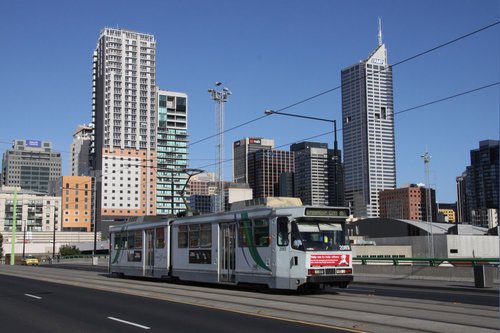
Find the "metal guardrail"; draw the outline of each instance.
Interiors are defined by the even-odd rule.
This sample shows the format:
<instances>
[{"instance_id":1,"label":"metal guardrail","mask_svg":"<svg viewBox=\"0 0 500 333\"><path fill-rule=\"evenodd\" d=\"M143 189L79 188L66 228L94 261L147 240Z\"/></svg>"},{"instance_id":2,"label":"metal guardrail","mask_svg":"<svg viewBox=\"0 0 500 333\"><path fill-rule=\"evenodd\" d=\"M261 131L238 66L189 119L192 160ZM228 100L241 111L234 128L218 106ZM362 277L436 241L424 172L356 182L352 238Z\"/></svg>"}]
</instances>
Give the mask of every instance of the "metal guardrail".
<instances>
[{"instance_id":1,"label":"metal guardrail","mask_svg":"<svg viewBox=\"0 0 500 333\"><path fill-rule=\"evenodd\" d=\"M470 266L474 267L484 265L490 265L499 266L499 258L413 258L391 257L354 257L353 260L356 261L361 262L362 265L366 265L370 262L385 263L391 263L396 266L403 262L422 264L427 264L432 267L438 266L445 262L450 264L454 266Z\"/></svg>"},{"instance_id":2,"label":"metal guardrail","mask_svg":"<svg viewBox=\"0 0 500 333\"><path fill-rule=\"evenodd\" d=\"M91 259L94 257L102 258L106 258L110 255L106 254L98 254L94 255L90 254L82 254L78 255L73 255L60 257L60 260L80 259Z\"/></svg>"}]
</instances>

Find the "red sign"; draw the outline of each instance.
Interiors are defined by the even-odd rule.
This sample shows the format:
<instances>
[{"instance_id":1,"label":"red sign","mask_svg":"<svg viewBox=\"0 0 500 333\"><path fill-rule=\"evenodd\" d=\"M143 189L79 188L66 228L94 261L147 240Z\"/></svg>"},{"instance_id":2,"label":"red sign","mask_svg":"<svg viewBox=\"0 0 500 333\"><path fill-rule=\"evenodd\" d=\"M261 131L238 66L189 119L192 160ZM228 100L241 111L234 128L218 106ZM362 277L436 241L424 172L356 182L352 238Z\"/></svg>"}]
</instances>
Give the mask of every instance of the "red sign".
<instances>
[{"instance_id":1,"label":"red sign","mask_svg":"<svg viewBox=\"0 0 500 333\"><path fill-rule=\"evenodd\" d=\"M314 267L335 266L350 266L350 260L351 262L350 254L311 254L310 259L310 267Z\"/></svg>"}]
</instances>

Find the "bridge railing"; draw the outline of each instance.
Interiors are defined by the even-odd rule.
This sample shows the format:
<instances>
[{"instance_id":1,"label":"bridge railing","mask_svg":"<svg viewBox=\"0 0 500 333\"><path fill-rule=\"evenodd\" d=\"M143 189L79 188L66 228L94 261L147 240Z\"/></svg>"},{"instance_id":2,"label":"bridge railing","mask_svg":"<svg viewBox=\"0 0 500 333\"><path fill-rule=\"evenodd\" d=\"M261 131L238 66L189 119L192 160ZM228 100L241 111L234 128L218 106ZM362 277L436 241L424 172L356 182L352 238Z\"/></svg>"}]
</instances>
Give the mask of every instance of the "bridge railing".
<instances>
[{"instance_id":1,"label":"bridge railing","mask_svg":"<svg viewBox=\"0 0 500 333\"><path fill-rule=\"evenodd\" d=\"M99 254L95 255L89 254L79 254L77 255L73 255L63 256L52 258L52 260L46 263L62 263L60 264L69 263L80 263L87 264L85 263L94 264L104 264L108 262L109 254Z\"/></svg>"},{"instance_id":2,"label":"bridge railing","mask_svg":"<svg viewBox=\"0 0 500 333\"><path fill-rule=\"evenodd\" d=\"M469 267L467 266L474 267L484 265L495 266L499 266L499 258L417 258L395 257L370 257L358 256L353 258L354 263L361 263L362 265L373 264L391 264L396 266L401 264L412 265L424 265L434 267L444 264L448 264L452 266Z\"/></svg>"},{"instance_id":3,"label":"bridge railing","mask_svg":"<svg viewBox=\"0 0 500 333\"><path fill-rule=\"evenodd\" d=\"M63 260L80 259L91 259L94 257L103 258L107 258L108 256L108 254L98 254L94 255L90 254L77 254L79 255L74 255L64 256L59 259Z\"/></svg>"}]
</instances>

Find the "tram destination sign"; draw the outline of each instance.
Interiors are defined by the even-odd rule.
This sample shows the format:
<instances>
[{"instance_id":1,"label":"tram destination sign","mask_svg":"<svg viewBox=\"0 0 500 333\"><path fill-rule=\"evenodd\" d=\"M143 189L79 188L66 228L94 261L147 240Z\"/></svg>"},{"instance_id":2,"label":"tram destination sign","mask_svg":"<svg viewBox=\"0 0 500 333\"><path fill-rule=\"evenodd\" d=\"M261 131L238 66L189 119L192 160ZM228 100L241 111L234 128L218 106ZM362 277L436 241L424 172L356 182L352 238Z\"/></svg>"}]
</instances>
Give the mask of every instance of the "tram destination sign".
<instances>
[{"instance_id":1,"label":"tram destination sign","mask_svg":"<svg viewBox=\"0 0 500 333\"><path fill-rule=\"evenodd\" d=\"M329 217L348 217L349 215L349 209L345 208L305 208L305 216Z\"/></svg>"}]
</instances>

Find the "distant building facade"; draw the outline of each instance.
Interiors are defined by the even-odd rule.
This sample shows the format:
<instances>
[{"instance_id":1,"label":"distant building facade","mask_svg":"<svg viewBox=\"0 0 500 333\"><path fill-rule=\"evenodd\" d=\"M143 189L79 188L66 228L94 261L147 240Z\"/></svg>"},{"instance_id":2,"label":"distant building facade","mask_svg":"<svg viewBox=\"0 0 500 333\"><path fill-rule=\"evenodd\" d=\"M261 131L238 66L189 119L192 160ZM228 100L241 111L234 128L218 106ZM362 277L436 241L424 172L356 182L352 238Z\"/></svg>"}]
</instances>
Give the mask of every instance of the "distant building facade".
<instances>
[{"instance_id":1,"label":"distant building facade","mask_svg":"<svg viewBox=\"0 0 500 333\"><path fill-rule=\"evenodd\" d=\"M498 225L499 193L499 140L484 140L479 143L479 148L470 151L470 164L462 175L457 178L458 211L460 212L460 218L477 226L492 228Z\"/></svg>"},{"instance_id":2,"label":"distant building facade","mask_svg":"<svg viewBox=\"0 0 500 333\"><path fill-rule=\"evenodd\" d=\"M457 200L457 221L460 222L467 222L468 217L467 216L467 212L466 189L466 177L467 173L464 171L460 176L456 177Z\"/></svg>"},{"instance_id":3,"label":"distant building facade","mask_svg":"<svg viewBox=\"0 0 500 333\"><path fill-rule=\"evenodd\" d=\"M248 167L247 163L249 154L258 150L263 149L274 149L275 144L274 140L257 137L249 137L233 142L233 183L248 183Z\"/></svg>"},{"instance_id":4,"label":"distant building facade","mask_svg":"<svg viewBox=\"0 0 500 333\"><path fill-rule=\"evenodd\" d=\"M278 193L274 193L278 196L283 197L295 197L295 173L291 172L284 172L279 175L278 184Z\"/></svg>"},{"instance_id":5,"label":"distant building facade","mask_svg":"<svg viewBox=\"0 0 500 333\"><path fill-rule=\"evenodd\" d=\"M212 173L202 173L191 177L189 184L189 205L191 209L203 213L215 212L216 204L216 192L218 183L215 179L215 175ZM225 211L229 210L232 203L238 201L252 199L252 190L247 183L235 183L226 181L222 183L225 193Z\"/></svg>"},{"instance_id":6,"label":"distant building facade","mask_svg":"<svg viewBox=\"0 0 500 333\"><path fill-rule=\"evenodd\" d=\"M446 222L452 223L456 223L457 221L456 215L457 206L456 204L446 203L438 203L438 214L442 214Z\"/></svg>"},{"instance_id":7,"label":"distant building facade","mask_svg":"<svg viewBox=\"0 0 500 333\"><path fill-rule=\"evenodd\" d=\"M48 231L59 230L61 218L61 197L44 194L28 190L24 190L17 186L2 186L0 189L0 230L8 232L12 230L15 223L17 232L25 231L30 232L39 231ZM16 213L14 216L14 203Z\"/></svg>"},{"instance_id":8,"label":"distant building facade","mask_svg":"<svg viewBox=\"0 0 500 333\"><path fill-rule=\"evenodd\" d=\"M61 227L61 231L68 231L89 232L94 230L92 178L90 176L62 176L58 181L52 182L50 188L50 195L61 196L61 212L62 210Z\"/></svg>"},{"instance_id":9,"label":"distant building facade","mask_svg":"<svg viewBox=\"0 0 500 333\"><path fill-rule=\"evenodd\" d=\"M49 189L49 181L56 180L61 176L61 154L52 150L52 143L47 141L31 140L14 140L12 149L8 149L4 152L2 163L3 185L20 187L24 190L29 190L47 194Z\"/></svg>"},{"instance_id":10,"label":"distant building facade","mask_svg":"<svg viewBox=\"0 0 500 333\"><path fill-rule=\"evenodd\" d=\"M342 166L340 162L340 151L335 152L333 149L328 149L328 144L315 142L301 142L291 145L290 150L294 152L295 158L295 168L294 195L302 200L303 204L311 205L340 206L344 205Z\"/></svg>"},{"instance_id":11,"label":"distant building facade","mask_svg":"<svg viewBox=\"0 0 500 333\"><path fill-rule=\"evenodd\" d=\"M213 200L214 196L212 195L207 195L195 194L189 196L189 202L188 204L191 211L198 212L202 214L212 213L213 209Z\"/></svg>"},{"instance_id":12,"label":"distant building facade","mask_svg":"<svg viewBox=\"0 0 500 333\"><path fill-rule=\"evenodd\" d=\"M272 149L262 149L248 154L248 183L252 189L254 198L269 197L273 197L278 191L279 178L282 173L294 172L295 169L294 152Z\"/></svg>"},{"instance_id":13,"label":"distant building facade","mask_svg":"<svg viewBox=\"0 0 500 333\"><path fill-rule=\"evenodd\" d=\"M215 178L215 174L211 173L201 173L191 177L189 181L188 188L189 195L213 195L216 193L217 185Z\"/></svg>"},{"instance_id":14,"label":"distant building facade","mask_svg":"<svg viewBox=\"0 0 500 333\"><path fill-rule=\"evenodd\" d=\"M295 173L294 192L296 196L300 198L305 205L319 205L326 206L329 202L328 179L328 147L326 143L310 142L302 142L291 145L290 150L294 152L295 162Z\"/></svg>"},{"instance_id":15,"label":"distant building facade","mask_svg":"<svg viewBox=\"0 0 500 333\"><path fill-rule=\"evenodd\" d=\"M70 160L71 176L90 176L91 172L91 163L90 156L93 130L91 126L87 125L78 125L73 135L72 143L70 149Z\"/></svg>"},{"instance_id":16,"label":"distant building facade","mask_svg":"<svg viewBox=\"0 0 500 333\"><path fill-rule=\"evenodd\" d=\"M405 187L394 189L389 189L381 191L379 194L380 218L401 219L419 221L429 221L427 214L427 193L430 192L431 197L430 201L432 206L431 212L432 216L430 221L437 221L437 207L436 203L435 190L431 189L429 191L425 187L412 184Z\"/></svg>"},{"instance_id":17,"label":"distant building facade","mask_svg":"<svg viewBox=\"0 0 500 333\"><path fill-rule=\"evenodd\" d=\"M245 184L230 183L225 187L225 197L227 202L225 209L226 211L230 210L231 205L235 202L249 200L253 198L253 191L246 182Z\"/></svg>"}]
</instances>

